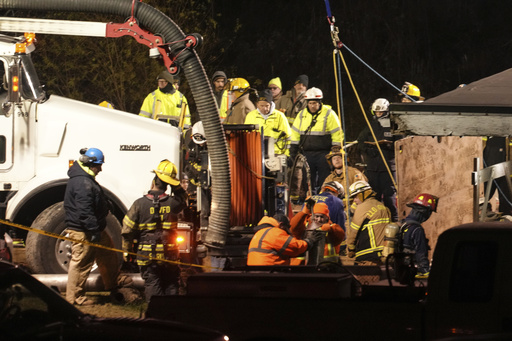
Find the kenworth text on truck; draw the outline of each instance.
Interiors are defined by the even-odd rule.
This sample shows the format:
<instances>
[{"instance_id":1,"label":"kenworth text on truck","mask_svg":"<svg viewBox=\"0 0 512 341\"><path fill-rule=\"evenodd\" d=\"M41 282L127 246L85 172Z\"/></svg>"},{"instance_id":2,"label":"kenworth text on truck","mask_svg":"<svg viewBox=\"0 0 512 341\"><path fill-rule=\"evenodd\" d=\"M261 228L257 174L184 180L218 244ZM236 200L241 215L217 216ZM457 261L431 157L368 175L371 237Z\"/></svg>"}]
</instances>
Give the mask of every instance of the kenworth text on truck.
<instances>
[{"instance_id":1,"label":"kenworth text on truck","mask_svg":"<svg viewBox=\"0 0 512 341\"><path fill-rule=\"evenodd\" d=\"M215 231L207 235L212 245L222 245L225 241L225 225L229 223L230 197L220 193L230 189L229 166L225 139L209 82L199 59L193 48L199 43L200 36L195 35L185 36L176 24L161 12L144 3L128 0L109 1L0 1L0 8L5 9L81 12L113 14L129 19L123 24L4 18L0 19L0 32L16 32L0 35L0 52L1 70L4 80L0 95L0 181L1 217L14 223L61 234L65 227L62 203L69 164L79 156L80 149L86 147L98 147L105 153L106 163L98 179L113 205L108 223L108 230L116 247L120 248L120 221L134 200L146 192L150 185L152 177L150 170L165 157L178 165L180 160L180 130L168 124L124 112L48 94L40 84L31 56L35 49L32 35L23 36L23 32L111 37L129 35L150 48L150 56L160 58L165 68L174 75L182 69L188 79L212 152L211 172L213 193L211 202L220 209L213 212L209 223ZM36 273L66 273L69 256L69 243L30 232L26 238L26 254L29 267ZM172 53L166 42L175 42ZM24 232L17 229L17 237L25 237Z\"/></svg>"},{"instance_id":2,"label":"kenworth text on truck","mask_svg":"<svg viewBox=\"0 0 512 341\"><path fill-rule=\"evenodd\" d=\"M101 148L106 156L106 163L98 179L114 205L113 214L109 222L109 229L116 246L120 246L119 222L133 201L147 190L151 179L150 169L165 157L179 165L180 131L167 124L114 110L46 94L40 85L29 55L35 51L31 35L21 37L4 36L1 41L4 47L2 55L7 83L2 100L6 159L2 176L5 218L10 221L59 234L65 229L62 199L67 178L66 173L69 161L76 158L80 149L85 146ZM33 3L29 1L0 2L0 8L7 8L105 13L116 14L129 19L123 24L15 18L0 18L0 32L29 32L113 38L128 35L150 48L150 56L160 58L168 71L175 74L181 71L187 76L208 143L209 164L207 177L211 186L211 212L207 227L201 232L201 243L208 247L211 255L228 256L234 261L245 262L246 249L252 232L251 225L256 224L264 214L273 214L278 210L288 212L284 171L285 161L271 153L273 141L264 139L256 126L246 125L231 125L227 128L222 126L209 81L194 49L202 39L196 34L185 36L172 20L147 4L129 0L72 2L56 0ZM31 269L38 273L65 273L69 255L69 242L62 242L29 232L26 245L27 260ZM182 227L189 240L181 246L182 252L194 253L196 241L192 234L196 228ZM19 91L14 91L12 79L18 79ZM13 174L19 177L25 171L27 175L18 180ZM173 42L171 52L168 42ZM6 152L12 149L12 155Z\"/></svg>"}]
</instances>

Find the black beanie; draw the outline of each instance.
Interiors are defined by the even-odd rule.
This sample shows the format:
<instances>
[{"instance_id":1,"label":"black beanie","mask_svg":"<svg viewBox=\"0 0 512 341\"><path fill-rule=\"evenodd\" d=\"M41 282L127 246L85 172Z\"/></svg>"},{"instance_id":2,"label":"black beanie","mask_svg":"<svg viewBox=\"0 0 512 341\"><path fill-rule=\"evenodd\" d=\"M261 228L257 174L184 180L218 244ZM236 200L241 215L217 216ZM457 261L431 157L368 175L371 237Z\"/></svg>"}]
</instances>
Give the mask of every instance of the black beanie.
<instances>
[{"instance_id":1,"label":"black beanie","mask_svg":"<svg viewBox=\"0 0 512 341\"><path fill-rule=\"evenodd\" d=\"M258 95L258 101L268 101L266 102L272 103L273 97L272 93L270 90L266 89L261 91L260 91Z\"/></svg>"},{"instance_id":2,"label":"black beanie","mask_svg":"<svg viewBox=\"0 0 512 341\"><path fill-rule=\"evenodd\" d=\"M308 87L309 79L307 75L302 75L298 76L294 84L302 83L307 89Z\"/></svg>"}]
</instances>

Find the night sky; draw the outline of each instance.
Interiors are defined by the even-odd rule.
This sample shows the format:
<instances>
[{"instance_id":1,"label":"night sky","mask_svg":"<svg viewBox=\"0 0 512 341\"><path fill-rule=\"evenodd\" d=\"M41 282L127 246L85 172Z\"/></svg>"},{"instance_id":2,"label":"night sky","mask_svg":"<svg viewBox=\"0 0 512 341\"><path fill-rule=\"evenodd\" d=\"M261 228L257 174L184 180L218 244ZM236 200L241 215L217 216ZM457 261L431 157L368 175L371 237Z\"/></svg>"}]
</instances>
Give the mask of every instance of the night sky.
<instances>
[{"instance_id":1,"label":"night sky","mask_svg":"<svg viewBox=\"0 0 512 341\"><path fill-rule=\"evenodd\" d=\"M335 25L339 28L341 41L355 54L399 89L406 80L420 87L423 96L429 98L453 89L462 83L468 83L504 70L511 67L512 43L511 6L506 2L494 2L471 0L454 0L443 2L415 1L372 1L330 0L331 11L336 20ZM337 109L333 60L333 49L325 4L323 0L248 0L240 1L223 0L214 2L215 11L219 13L219 35L223 42L221 46L226 49L219 57L219 63L215 68L225 70L229 77L244 77L257 89L263 89L271 78L280 76L286 91L290 89L296 76L300 74L307 74L310 79L309 87L318 87L324 91L325 101ZM384 97L392 102L397 100L397 91L363 64L344 47L341 51L365 109L377 98ZM346 131L349 139L355 138L364 123L356 98L348 80L347 73L342 65L342 83L344 112L346 116Z\"/></svg>"}]
</instances>

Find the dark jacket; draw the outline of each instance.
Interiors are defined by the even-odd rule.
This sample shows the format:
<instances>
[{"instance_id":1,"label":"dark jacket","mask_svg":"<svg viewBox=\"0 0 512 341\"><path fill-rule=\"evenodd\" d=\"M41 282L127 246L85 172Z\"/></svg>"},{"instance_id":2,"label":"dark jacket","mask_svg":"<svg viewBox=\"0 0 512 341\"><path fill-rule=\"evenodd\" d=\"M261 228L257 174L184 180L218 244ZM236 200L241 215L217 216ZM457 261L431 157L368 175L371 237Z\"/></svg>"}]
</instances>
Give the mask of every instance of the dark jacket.
<instances>
[{"instance_id":1,"label":"dark jacket","mask_svg":"<svg viewBox=\"0 0 512 341\"><path fill-rule=\"evenodd\" d=\"M365 127L358 136L358 148L364 155L364 160L367 165L366 169L369 171L382 172L388 171L377 148L375 145L368 144L364 142L375 142L369 128ZM392 135L390 127L386 124L384 127L381 122L389 121L388 117L383 119L373 119L370 123L378 141L385 140L393 142L399 138ZM388 145L380 145L385 159L391 171L395 171L395 162L394 147L393 143Z\"/></svg>"},{"instance_id":2,"label":"dark jacket","mask_svg":"<svg viewBox=\"0 0 512 341\"><path fill-rule=\"evenodd\" d=\"M69 229L85 232L99 232L104 230L106 226L106 220L109 210L108 201L101 188L93 176L89 174L75 161L68 171L69 180L66 189L64 200L64 205L66 216L66 224Z\"/></svg>"},{"instance_id":3,"label":"dark jacket","mask_svg":"<svg viewBox=\"0 0 512 341\"><path fill-rule=\"evenodd\" d=\"M407 217L404 224L401 228L403 236L403 251L407 253L411 253L415 254L416 263L418 268L418 271L423 274L428 273L430 268L428 256L428 251L430 248L428 243L428 239L426 238L424 229L418 221L412 220L408 217Z\"/></svg>"},{"instance_id":4,"label":"dark jacket","mask_svg":"<svg viewBox=\"0 0 512 341\"><path fill-rule=\"evenodd\" d=\"M148 194L136 200L128 211L123 220L122 235L125 242L124 250L131 251L133 239L138 239L138 253L146 256L150 255L157 259L164 259L177 260L179 253L179 246L176 242L178 219L177 215L188 205L181 195L170 196L162 191L149 191ZM149 263L149 259L140 257L136 260L138 265L145 265Z\"/></svg>"}]
</instances>

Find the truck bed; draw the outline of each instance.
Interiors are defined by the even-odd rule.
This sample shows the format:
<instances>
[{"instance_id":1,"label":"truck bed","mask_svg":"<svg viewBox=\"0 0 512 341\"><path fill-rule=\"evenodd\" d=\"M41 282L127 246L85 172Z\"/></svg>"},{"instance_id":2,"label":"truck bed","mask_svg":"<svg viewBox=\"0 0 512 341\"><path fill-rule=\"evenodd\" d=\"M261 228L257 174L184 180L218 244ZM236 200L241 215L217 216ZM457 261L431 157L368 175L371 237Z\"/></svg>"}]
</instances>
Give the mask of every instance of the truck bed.
<instances>
[{"instance_id":1,"label":"truck bed","mask_svg":"<svg viewBox=\"0 0 512 341\"><path fill-rule=\"evenodd\" d=\"M402 340L417 340L421 339L423 305L421 301L425 294L425 287L389 287L382 285L362 285L351 276L346 274L300 273L291 274L275 273L231 273L222 272L201 274L189 278L187 295L154 297L149 304L146 316L156 318L193 323L223 331L233 340L338 340L346 338L353 340L389 339Z\"/></svg>"}]
</instances>

